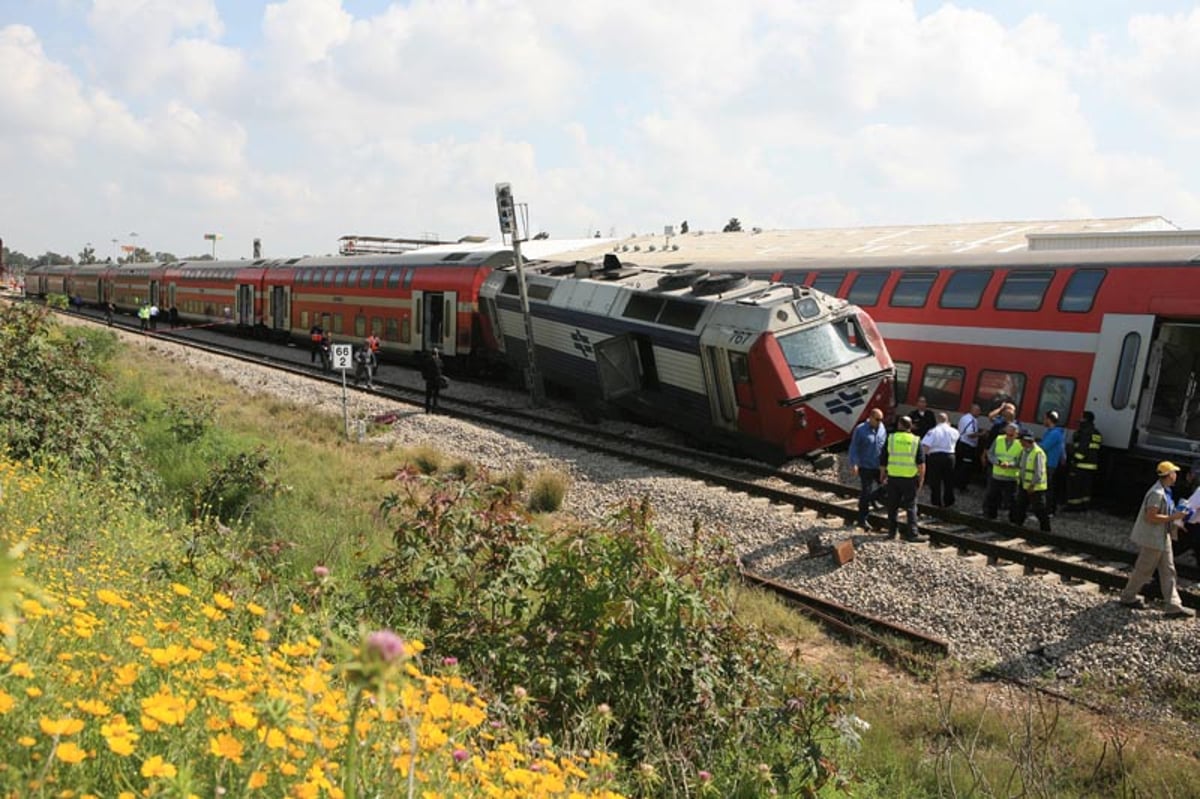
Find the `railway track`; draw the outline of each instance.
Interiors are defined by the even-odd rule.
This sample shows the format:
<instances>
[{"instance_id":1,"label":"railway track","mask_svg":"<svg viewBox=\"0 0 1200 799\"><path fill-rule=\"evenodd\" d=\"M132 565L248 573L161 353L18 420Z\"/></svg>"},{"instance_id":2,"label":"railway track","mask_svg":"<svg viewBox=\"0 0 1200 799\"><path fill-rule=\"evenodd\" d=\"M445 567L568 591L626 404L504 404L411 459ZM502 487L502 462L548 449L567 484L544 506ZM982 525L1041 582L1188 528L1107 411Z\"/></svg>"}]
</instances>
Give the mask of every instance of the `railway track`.
<instances>
[{"instance_id":1,"label":"railway track","mask_svg":"<svg viewBox=\"0 0 1200 799\"><path fill-rule=\"evenodd\" d=\"M758 463L668 444L641 442L587 425L552 419L536 412L443 395L443 412L507 431L546 438L721 487L829 518L840 518L852 524L857 515L857 488L812 476L783 471ZM945 509L921 506L921 531L929 537L931 546L982 560L991 565L1031 575L1109 588L1122 587L1135 554L1122 549L1022 528ZM826 625L879 648L894 659L904 661L948 654L946 642L879 618L829 603L761 575L746 573L746 580L776 593ZM304 351L287 350L292 358L265 356L261 351L235 347L239 339L217 345L194 341L177 331L159 330L163 339L303 376L340 384L342 375L325 373L295 359ZM423 403L422 389L377 380L375 394L409 404ZM1200 596L1192 586L1180 585L1184 605L1200 608ZM1199 569L1179 566L1182 581L1200 579ZM874 514L872 520L878 526L884 519Z\"/></svg>"}]
</instances>

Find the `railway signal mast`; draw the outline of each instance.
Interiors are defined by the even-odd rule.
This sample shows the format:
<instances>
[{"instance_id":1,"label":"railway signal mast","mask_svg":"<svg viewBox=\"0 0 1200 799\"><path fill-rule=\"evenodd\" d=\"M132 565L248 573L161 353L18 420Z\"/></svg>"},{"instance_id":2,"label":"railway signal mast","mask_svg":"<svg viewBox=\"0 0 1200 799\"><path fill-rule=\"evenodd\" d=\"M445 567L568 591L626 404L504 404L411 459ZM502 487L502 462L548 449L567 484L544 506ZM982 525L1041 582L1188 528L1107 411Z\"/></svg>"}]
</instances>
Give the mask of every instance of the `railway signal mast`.
<instances>
[{"instance_id":1,"label":"railway signal mast","mask_svg":"<svg viewBox=\"0 0 1200 799\"><path fill-rule=\"evenodd\" d=\"M516 217L516 205L514 201L510 184L505 182L495 184L495 195L500 229L502 236L511 235L513 254L516 271L520 303L524 326L527 352L526 361L526 381L529 387L531 403L535 408L543 404L545 395L541 376L537 366L536 351L522 256L520 250L521 237Z\"/></svg>"}]
</instances>

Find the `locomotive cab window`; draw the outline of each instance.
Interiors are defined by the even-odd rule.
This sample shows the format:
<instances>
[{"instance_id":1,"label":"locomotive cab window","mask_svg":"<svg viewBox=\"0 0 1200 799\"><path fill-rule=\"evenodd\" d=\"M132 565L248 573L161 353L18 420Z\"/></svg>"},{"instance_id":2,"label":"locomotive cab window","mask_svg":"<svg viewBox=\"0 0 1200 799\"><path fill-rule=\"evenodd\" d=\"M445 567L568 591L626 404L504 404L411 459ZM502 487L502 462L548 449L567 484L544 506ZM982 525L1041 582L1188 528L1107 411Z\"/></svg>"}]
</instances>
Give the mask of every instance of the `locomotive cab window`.
<instances>
[{"instance_id":1,"label":"locomotive cab window","mask_svg":"<svg viewBox=\"0 0 1200 799\"><path fill-rule=\"evenodd\" d=\"M1048 270L1038 270L1036 271L1013 271L1008 274L996 298L995 305L996 310L1026 310L1035 311L1041 308L1048 287L1053 276L1053 272Z\"/></svg>"},{"instance_id":2,"label":"locomotive cab window","mask_svg":"<svg viewBox=\"0 0 1200 799\"><path fill-rule=\"evenodd\" d=\"M890 303L891 307L923 307L926 303L931 288L937 276L936 272L923 272L905 272L897 282L892 292Z\"/></svg>"},{"instance_id":3,"label":"locomotive cab window","mask_svg":"<svg viewBox=\"0 0 1200 799\"><path fill-rule=\"evenodd\" d=\"M847 297L848 301L860 306L873 306L878 303L882 289L890 274L888 271L860 272L854 279Z\"/></svg>"},{"instance_id":4,"label":"locomotive cab window","mask_svg":"<svg viewBox=\"0 0 1200 799\"><path fill-rule=\"evenodd\" d=\"M994 370L981 370L974 400L984 411L988 412L1004 401L1012 402L1016 406L1019 418L1026 378L1023 373Z\"/></svg>"},{"instance_id":5,"label":"locomotive cab window","mask_svg":"<svg viewBox=\"0 0 1200 799\"><path fill-rule=\"evenodd\" d=\"M993 274L991 270L980 271L974 270L959 270L952 274L942 291L939 303L939 307L953 309L975 309L979 307L982 295Z\"/></svg>"},{"instance_id":6,"label":"locomotive cab window","mask_svg":"<svg viewBox=\"0 0 1200 799\"><path fill-rule=\"evenodd\" d=\"M833 272L818 273L810 286L816 290L833 296L837 295L846 275L846 272L839 271Z\"/></svg>"},{"instance_id":7,"label":"locomotive cab window","mask_svg":"<svg viewBox=\"0 0 1200 799\"><path fill-rule=\"evenodd\" d=\"M870 354L870 350L864 345L865 339L855 317L848 316L833 321L778 336L777 341L794 377L798 379L810 375L827 371L834 371Z\"/></svg>"},{"instance_id":8,"label":"locomotive cab window","mask_svg":"<svg viewBox=\"0 0 1200 799\"><path fill-rule=\"evenodd\" d=\"M958 409L961 400L965 378L965 371L964 367L932 364L925 367L921 384L921 394L925 396L929 405L936 408Z\"/></svg>"},{"instance_id":9,"label":"locomotive cab window","mask_svg":"<svg viewBox=\"0 0 1200 799\"><path fill-rule=\"evenodd\" d=\"M1066 312L1086 313L1091 310L1098 290L1107 272L1102 269L1079 269L1074 272L1069 279L1060 299L1059 310Z\"/></svg>"}]
</instances>

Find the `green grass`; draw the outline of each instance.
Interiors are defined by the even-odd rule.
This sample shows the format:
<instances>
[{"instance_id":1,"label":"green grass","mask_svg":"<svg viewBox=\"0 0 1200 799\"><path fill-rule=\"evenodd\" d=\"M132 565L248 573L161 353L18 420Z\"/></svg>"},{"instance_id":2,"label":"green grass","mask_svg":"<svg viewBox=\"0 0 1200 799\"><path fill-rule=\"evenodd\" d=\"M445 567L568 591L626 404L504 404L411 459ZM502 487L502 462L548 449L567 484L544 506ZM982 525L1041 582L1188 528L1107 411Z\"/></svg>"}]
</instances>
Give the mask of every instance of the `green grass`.
<instances>
[{"instance_id":1,"label":"green grass","mask_svg":"<svg viewBox=\"0 0 1200 799\"><path fill-rule=\"evenodd\" d=\"M732 597L740 618L767 629L788 650L840 652L815 668L846 674L861 694L855 712L871 724L857 752L848 752L844 761L860 775L852 794L861 797L993 796L1114 797L1200 796L1200 767L1195 741L1163 735L1160 724L1119 724L1071 707L993 687L989 699L979 691L952 691L941 683L966 685L953 666L922 682L891 671L862 650L832 645L817 626L764 592L737 587ZM125 405L143 412L150 460L171 490L179 490L206 473L215 459L262 445L269 453L275 478L285 488L254 508L252 533L262 542L283 542L286 555L275 564L288 572L278 579L305 579L316 565L326 565L336 574L353 574L383 552L392 532L378 514L379 500L393 488L389 478L408 463L426 474L443 470L460 477L475 472L470 463L428 447L409 448L345 441L340 419L271 398L250 397L205 373L193 372L135 350L120 358L118 396ZM155 416L171 395L202 395L212 397L215 420L194 443L180 444ZM1194 720L1200 712L1200 683L1182 677L1170 702L1178 714ZM519 494L525 491L527 477L520 470L487 478ZM537 490L539 475L527 481Z\"/></svg>"}]
</instances>

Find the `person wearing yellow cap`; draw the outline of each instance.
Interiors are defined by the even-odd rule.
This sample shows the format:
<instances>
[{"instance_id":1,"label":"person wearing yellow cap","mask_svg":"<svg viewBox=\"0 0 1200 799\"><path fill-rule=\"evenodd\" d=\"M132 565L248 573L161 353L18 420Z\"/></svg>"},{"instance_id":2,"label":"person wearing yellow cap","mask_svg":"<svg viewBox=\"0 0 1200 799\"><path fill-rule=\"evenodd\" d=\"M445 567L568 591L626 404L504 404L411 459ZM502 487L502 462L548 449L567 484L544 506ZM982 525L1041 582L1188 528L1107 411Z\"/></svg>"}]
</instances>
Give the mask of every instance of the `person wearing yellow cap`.
<instances>
[{"instance_id":1,"label":"person wearing yellow cap","mask_svg":"<svg viewBox=\"0 0 1200 799\"><path fill-rule=\"evenodd\" d=\"M1138 593L1157 568L1164 605L1164 614L1169 618L1187 618L1195 614L1182 605L1176 584L1176 572L1170 539L1175 536L1173 522L1188 516L1188 510L1174 511L1169 491L1176 481L1180 468L1169 461L1158 463L1156 472L1158 479L1146 493L1130 536L1140 549L1127 583L1120 596L1120 603L1127 607L1140 608L1146 605Z\"/></svg>"}]
</instances>

